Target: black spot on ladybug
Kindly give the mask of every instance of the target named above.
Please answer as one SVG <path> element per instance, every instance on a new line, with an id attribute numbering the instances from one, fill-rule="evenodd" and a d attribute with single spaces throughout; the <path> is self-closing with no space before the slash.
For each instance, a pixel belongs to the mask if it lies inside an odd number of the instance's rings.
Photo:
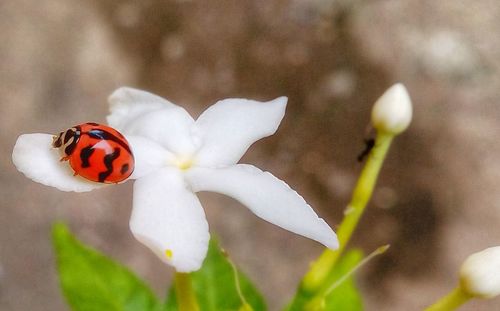
<path id="1" fill-rule="evenodd" d="M 92 154 L 93 154 L 95 150 L 92 145 L 89 145 L 81 150 L 80 155 L 80 156 L 82 163 L 82 168 L 85 168 L 90 167 L 89 159 Z"/>
<path id="2" fill-rule="evenodd" d="M 78 140 L 76 139 L 74 140 L 64 149 L 64 153 L 69 156 L 70 155 L 72 154 L 75 149 L 77 145 Z"/>
<path id="3" fill-rule="evenodd" d="M 129 164 L 127 163 L 125 164 L 123 164 L 121 168 L 120 172 L 122 175 L 126 173 L 129 169 Z"/>
<path id="4" fill-rule="evenodd" d="M 367 155 L 368 155 L 375 145 L 375 139 L 373 138 L 369 138 L 371 139 L 366 139 L 364 140 L 365 144 L 365 149 L 359 154 L 357 158 L 358 162 L 362 162 Z"/>
<path id="5" fill-rule="evenodd" d="M 75 132 L 72 130 L 70 129 L 66 131 L 64 137 L 64 144 L 68 143 L 69 140 L 75 136 Z"/>
<path id="6" fill-rule="evenodd" d="M 103 162 L 107 169 L 106 171 L 99 173 L 98 178 L 99 182 L 104 182 L 107 177 L 112 173 L 113 169 L 113 161 L 119 157 L 121 148 L 115 148 L 112 154 L 107 154 L 104 158 Z"/>
<path id="7" fill-rule="evenodd" d="M 114 135 L 113 134 L 103 130 L 99 129 L 92 129 L 86 133 L 89 137 L 102 140 L 108 140 L 113 141 L 119 144 L 130 154 L 132 154 L 132 153 L 127 143 L 123 140 L 124 136 L 121 136 L 121 138 Z"/>

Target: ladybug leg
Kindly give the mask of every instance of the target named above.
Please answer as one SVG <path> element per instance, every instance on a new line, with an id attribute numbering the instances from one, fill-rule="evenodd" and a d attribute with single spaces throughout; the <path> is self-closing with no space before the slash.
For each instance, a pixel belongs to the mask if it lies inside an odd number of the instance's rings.
<path id="1" fill-rule="evenodd" d="M 69 156 L 63 156 L 65 157 L 61 157 L 60 162 L 67 161 L 69 160 Z"/>
<path id="2" fill-rule="evenodd" d="M 73 176 L 77 176 L 79 174 L 75 171 L 73 175 Z"/>

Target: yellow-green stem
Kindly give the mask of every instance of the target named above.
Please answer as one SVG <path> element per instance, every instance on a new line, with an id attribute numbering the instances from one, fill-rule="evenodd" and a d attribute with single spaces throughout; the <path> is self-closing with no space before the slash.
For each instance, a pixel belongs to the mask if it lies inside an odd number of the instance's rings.
<path id="1" fill-rule="evenodd" d="M 345 249 L 359 221 L 372 194 L 377 178 L 394 135 L 385 133 L 377 133 L 375 145 L 370 153 L 353 192 L 351 200 L 344 213 L 345 215 L 343 220 L 339 226 L 337 232 L 339 243 L 339 249 L 333 251 L 327 248 L 318 259 L 312 264 L 311 268 L 304 278 L 302 285 L 304 291 L 311 293 L 317 292 L 322 287 L 329 276 L 337 260 Z"/>
<path id="2" fill-rule="evenodd" d="M 176 272 L 175 277 L 175 290 L 179 311 L 198 311 L 200 310 L 194 293 L 192 289 L 190 274 L 186 273 L 182 273 Z"/>
<path id="3" fill-rule="evenodd" d="M 472 296 L 464 291 L 460 286 L 456 287 L 456 288 L 429 307 L 424 310 L 427 311 L 450 311 L 456 309 L 466 302 L 472 298 Z"/>
<path id="4" fill-rule="evenodd" d="M 358 270 L 368 263 L 373 258 L 384 253 L 389 249 L 390 245 L 385 245 L 378 248 L 363 259 L 357 265 L 353 267 L 342 276 L 332 283 L 328 283 L 328 287 L 323 287 L 319 290 L 317 294 L 310 299 L 310 301 L 305 304 L 304 309 L 306 311 L 318 311 L 325 310 L 326 300 L 329 295 L 339 286 L 350 277 Z"/>

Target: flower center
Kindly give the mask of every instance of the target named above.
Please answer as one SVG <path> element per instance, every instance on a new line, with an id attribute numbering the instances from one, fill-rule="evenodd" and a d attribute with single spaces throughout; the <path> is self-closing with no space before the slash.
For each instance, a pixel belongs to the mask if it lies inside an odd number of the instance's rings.
<path id="1" fill-rule="evenodd" d="M 179 156 L 177 157 L 176 157 L 173 164 L 177 167 L 182 170 L 187 170 L 192 167 L 192 166 L 194 162 L 192 157 L 190 156 Z"/>

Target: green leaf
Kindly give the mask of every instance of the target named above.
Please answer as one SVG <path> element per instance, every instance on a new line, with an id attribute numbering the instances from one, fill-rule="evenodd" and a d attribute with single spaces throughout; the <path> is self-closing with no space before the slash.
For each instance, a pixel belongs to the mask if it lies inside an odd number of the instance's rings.
<path id="1" fill-rule="evenodd" d="M 310 293 L 299 290 L 289 306 L 284 309 L 290 311 L 319 310 L 337 310 L 341 311 L 345 310 L 354 311 L 363 311 L 362 298 L 357 289 L 355 283 L 354 278 L 350 276 L 332 291 L 325 299 L 324 304 L 319 301 L 315 301 L 311 306 L 311 301 L 318 298 Z M 360 250 L 349 250 L 338 262 L 329 278 L 328 284 L 325 284 L 324 288 L 327 288 L 333 284 L 344 275 L 349 272 L 362 260 L 363 254 Z"/>
<path id="2" fill-rule="evenodd" d="M 178 309 L 177 303 L 177 299 L 174 286 L 172 286 L 169 290 L 167 296 L 167 300 L 164 306 L 163 311 L 177 311 Z"/>
<path id="3" fill-rule="evenodd" d="M 98 252 L 85 246 L 75 238 L 65 224 L 54 224 L 52 232 L 54 245 L 57 261 L 60 283 L 65 297 L 72 310 L 81 311 L 128 311 L 159 310 L 160 304 L 150 289 L 141 280 L 125 267 L 117 263 Z"/>
<path id="4" fill-rule="evenodd" d="M 250 310 L 244 307 L 242 299 L 238 293 L 233 267 L 226 257 L 221 251 L 216 240 L 212 238 L 210 242 L 208 253 L 203 265 L 201 269 L 190 274 L 194 291 L 201 311 L 227 311 Z M 238 271 L 238 277 L 242 295 L 248 304 L 252 307 L 253 311 L 262 311 L 267 310 L 264 300 L 261 295 L 246 276 L 242 272 Z M 178 311 L 177 301 L 174 289 L 172 287 L 169 291 L 168 298 L 163 311 Z"/>
<path id="5" fill-rule="evenodd" d="M 325 310 L 338 310 L 361 311 L 363 310 L 362 298 L 355 284 L 354 278 L 352 276 L 348 278 L 331 292 L 327 297 L 325 303 Z M 354 249 L 347 252 L 340 260 L 334 269 L 332 279 L 337 280 L 356 266 L 363 258 L 363 253 L 359 250 Z"/>

